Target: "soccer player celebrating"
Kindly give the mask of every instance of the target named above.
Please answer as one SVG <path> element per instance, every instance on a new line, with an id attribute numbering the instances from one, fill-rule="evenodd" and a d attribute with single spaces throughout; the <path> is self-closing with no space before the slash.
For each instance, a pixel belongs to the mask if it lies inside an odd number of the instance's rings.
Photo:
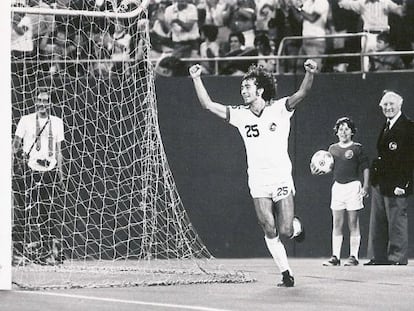
<path id="1" fill-rule="evenodd" d="M 288 287 L 294 286 L 294 280 L 292 271 L 289 265 L 285 248 L 279 237 L 281 234 L 299 242 L 303 240 L 304 234 L 302 225 L 298 218 L 294 216 L 294 198 L 295 190 L 292 175 L 292 166 L 288 151 L 288 140 L 290 129 L 290 120 L 297 105 L 303 100 L 310 90 L 313 82 L 313 76 L 317 69 L 316 63 L 312 60 L 306 60 L 304 64 L 306 74 L 297 92 L 290 96 L 275 100 L 275 85 L 272 76 L 261 67 L 251 66 L 241 82 L 241 95 L 245 105 L 231 107 L 212 101 L 201 79 L 201 66 L 197 64 L 190 67 L 189 71 L 192 78 L 198 98 L 203 108 L 224 119 L 237 128 L 244 141 L 247 155 L 248 173 L 248 182 L 256 213 L 259 223 L 264 231 L 266 244 L 272 256 L 282 275 L 282 282 L 277 286 Z"/>

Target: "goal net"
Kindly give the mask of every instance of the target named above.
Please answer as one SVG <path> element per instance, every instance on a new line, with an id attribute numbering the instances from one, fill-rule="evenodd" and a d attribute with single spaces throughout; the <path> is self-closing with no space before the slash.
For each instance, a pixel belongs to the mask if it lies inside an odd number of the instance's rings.
<path id="1" fill-rule="evenodd" d="M 150 47 L 148 12 L 145 6 L 133 1 L 119 10 L 119 1 L 92 1 L 94 6 L 88 6 L 89 1 L 72 1 L 79 6 L 50 8 L 41 2 L 35 7 L 22 7 L 16 4 L 12 8 L 12 134 L 23 116 L 35 113 L 39 90 L 46 90 L 50 104 L 50 115 L 61 118 L 64 125 L 64 139 L 62 143 L 62 180 L 56 175 L 39 172 L 27 166 L 27 158 L 34 156 L 17 150 L 13 162 L 13 283 L 19 287 L 36 289 L 123 286 L 252 281 L 240 271 L 229 270 L 218 264 L 198 236 L 188 217 L 176 188 L 162 143 L 158 123 L 153 67 L 148 57 Z M 57 134 L 52 134 L 53 126 L 41 127 L 33 122 L 35 136 L 32 148 L 38 151 L 38 142 L 50 142 L 39 147 L 54 150 L 49 144 Z M 46 176 L 56 176 L 46 182 Z M 58 170 L 56 166 L 47 172 Z"/>

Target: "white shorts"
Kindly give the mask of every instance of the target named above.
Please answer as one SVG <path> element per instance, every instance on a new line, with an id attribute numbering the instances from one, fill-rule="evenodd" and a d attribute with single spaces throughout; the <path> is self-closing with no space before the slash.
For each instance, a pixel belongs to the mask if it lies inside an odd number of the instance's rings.
<path id="1" fill-rule="evenodd" d="M 253 198 L 264 198 L 262 197 L 271 198 L 275 202 L 276 202 L 287 197 L 290 193 L 295 194 L 295 189 L 293 179 L 290 175 L 290 177 L 286 177 L 282 179 L 276 180 L 276 179 L 272 182 L 263 182 L 259 179 L 255 180 L 249 177 L 249 183 L 250 193 Z"/>
<path id="2" fill-rule="evenodd" d="M 361 188 L 362 186 L 360 181 L 353 181 L 345 184 L 341 184 L 335 181 L 332 186 L 331 195 L 331 204 L 330 208 L 333 210 L 343 210 L 352 211 L 359 210 L 363 208 L 363 198 L 361 194 Z"/>

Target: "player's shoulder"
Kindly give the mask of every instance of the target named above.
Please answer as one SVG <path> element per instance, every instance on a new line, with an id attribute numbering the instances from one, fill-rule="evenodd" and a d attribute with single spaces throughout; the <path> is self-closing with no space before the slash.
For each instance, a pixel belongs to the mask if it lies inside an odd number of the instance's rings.
<path id="1" fill-rule="evenodd" d="M 267 104 L 267 106 L 273 109 L 285 109 L 287 110 L 286 104 L 288 99 L 288 97 L 281 97 L 283 98 L 275 99 L 271 99 Z"/>
<path id="2" fill-rule="evenodd" d="M 328 151 L 330 152 L 334 150 L 336 150 L 340 148 L 338 141 L 337 143 L 333 143 L 328 147 Z"/>
<path id="3" fill-rule="evenodd" d="M 354 151 L 355 151 L 359 153 L 365 153 L 364 150 L 364 148 L 362 144 L 358 142 L 353 142 L 353 146 L 352 144 Z"/>
<path id="4" fill-rule="evenodd" d="M 284 97 L 280 98 L 277 99 L 275 98 L 270 99 L 268 103 L 269 106 L 282 105 L 284 105 L 286 102 L 288 98 L 289 97 Z"/>

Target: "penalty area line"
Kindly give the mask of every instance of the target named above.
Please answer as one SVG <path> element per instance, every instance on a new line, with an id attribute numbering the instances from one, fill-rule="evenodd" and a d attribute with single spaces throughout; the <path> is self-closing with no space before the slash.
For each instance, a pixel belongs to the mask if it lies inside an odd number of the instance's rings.
<path id="1" fill-rule="evenodd" d="M 135 305 L 142 305 L 158 307 L 171 308 L 175 308 L 188 310 L 211 311 L 231 311 L 227 309 L 220 309 L 200 306 L 190 305 L 173 304 L 141 301 L 129 300 L 110 298 L 96 297 L 92 296 L 78 295 L 58 293 L 45 292 L 35 291 L 15 291 L 19 293 L 38 295 L 43 296 L 51 296 L 68 298 L 83 299 L 87 300 L 117 303 Z"/>

